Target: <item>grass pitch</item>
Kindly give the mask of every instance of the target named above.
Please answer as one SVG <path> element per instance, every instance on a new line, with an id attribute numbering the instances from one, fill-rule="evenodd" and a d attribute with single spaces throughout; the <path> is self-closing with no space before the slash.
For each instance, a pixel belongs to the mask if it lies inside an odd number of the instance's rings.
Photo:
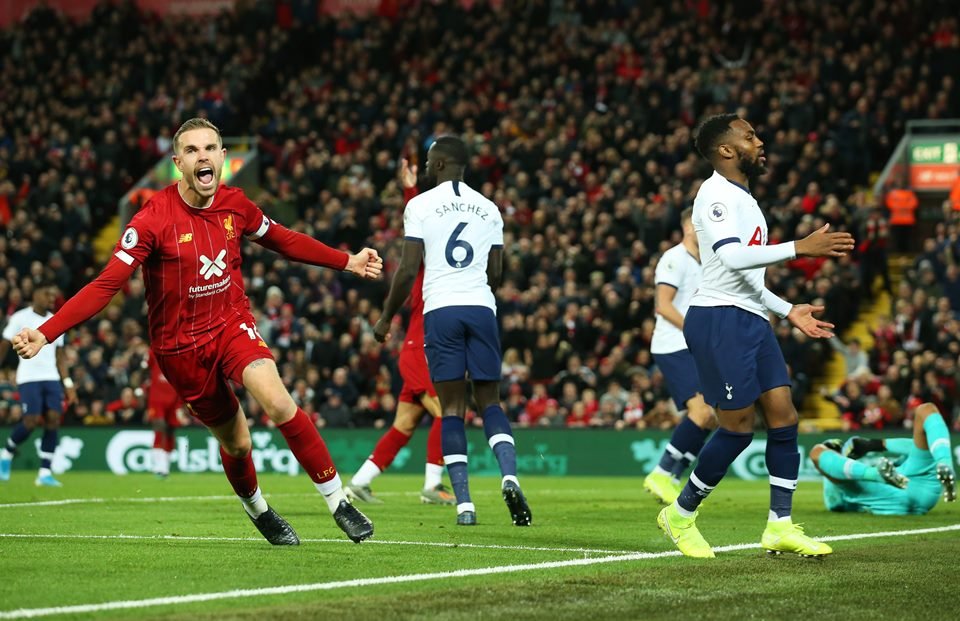
<path id="1" fill-rule="evenodd" d="M 512 527 L 495 479 L 475 478 L 472 484 L 480 525 L 457 528 L 453 508 L 419 504 L 420 477 L 385 475 L 376 481 L 375 490 L 387 503 L 360 506 L 375 522 L 375 539 L 355 546 L 338 530 L 306 477 L 263 476 L 260 483 L 272 506 L 289 520 L 304 541 L 298 548 L 273 548 L 260 538 L 221 475 L 175 475 L 163 482 L 146 475 L 66 474 L 63 489 L 35 489 L 32 472 L 16 471 L 10 483 L 0 484 L 0 618 L 258 619 L 551 619 L 810 619 L 942 618 L 953 607 L 960 552 L 960 530 L 934 530 L 960 524 L 960 504 L 941 504 L 923 517 L 881 517 L 827 513 L 822 506 L 820 483 L 802 483 L 795 498 L 795 518 L 817 537 L 858 536 L 832 542 L 836 553 L 823 560 L 766 556 L 757 545 L 767 517 L 768 485 L 759 482 L 725 481 L 704 505 L 698 524 L 713 546 L 733 546 L 713 560 L 692 560 L 672 555 L 673 547 L 655 527 L 658 505 L 640 489 L 641 478 L 522 478 L 535 520 L 531 528 Z"/>

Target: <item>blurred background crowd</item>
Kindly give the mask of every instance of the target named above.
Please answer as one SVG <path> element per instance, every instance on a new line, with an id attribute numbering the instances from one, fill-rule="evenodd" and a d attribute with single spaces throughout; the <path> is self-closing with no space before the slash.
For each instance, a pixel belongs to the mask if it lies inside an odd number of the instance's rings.
<path id="1" fill-rule="evenodd" d="M 911 120 L 960 117 L 960 33 L 954 5 L 914 0 L 819 2 L 517 1 L 502 6 L 393 2 L 374 17 L 319 16 L 315 0 L 245 2 L 234 11 L 205 19 L 143 15 L 130 3 L 101 3 L 89 18 L 75 23 L 43 7 L 0 35 L 0 312 L 6 317 L 29 302 L 38 282 L 54 281 L 63 301 L 97 274 L 92 242 L 127 190 L 170 150 L 172 133 L 189 116 L 206 116 L 227 135 L 256 135 L 262 175 L 255 199 L 271 217 L 339 248 L 377 247 L 386 258 L 387 278 L 377 283 L 285 261 L 251 242 L 244 248 L 244 271 L 256 317 L 294 399 L 322 426 L 381 426 L 391 420 L 399 385 L 396 363 L 402 329 L 383 347 L 371 333 L 397 261 L 404 200 L 395 175 L 400 157 L 418 164 L 437 135 L 460 134 L 473 151 L 467 182 L 500 205 L 505 222 L 506 265 L 498 302 L 504 353 L 502 394 L 509 416 L 522 426 L 670 428 L 678 419 L 648 348 L 654 324 L 654 270 L 662 251 L 679 242 L 679 217 L 711 170 L 692 150 L 691 131 L 703 115 L 735 110 L 754 125 L 765 142 L 770 172 L 751 189 L 769 219 L 771 243 L 801 238 L 825 223 L 855 233 L 857 253 L 839 260 L 801 259 L 768 270 L 768 286 L 787 300 L 826 305 L 824 316 L 843 334 L 866 303 L 885 288 L 894 302 L 875 327 L 875 346 L 810 341 L 783 321 L 774 327 L 789 365 L 799 408 L 835 346 L 848 365 L 841 389 L 826 392 L 849 428 L 908 426 L 916 403 L 933 400 L 949 418 L 957 405 L 960 293 L 958 221 L 950 210 L 929 239 L 915 241 L 917 259 L 899 283 L 884 277 L 891 235 L 882 200 L 867 189 Z M 66 415 L 66 424 L 142 424 L 146 353 L 144 284 L 138 275 L 103 314 L 67 334 L 68 365 L 81 397 Z M 0 422 L 17 419 L 14 354 L 9 353 L 0 369 Z M 268 424 L 251 398 L 243 403 L 254 425 Z"/>

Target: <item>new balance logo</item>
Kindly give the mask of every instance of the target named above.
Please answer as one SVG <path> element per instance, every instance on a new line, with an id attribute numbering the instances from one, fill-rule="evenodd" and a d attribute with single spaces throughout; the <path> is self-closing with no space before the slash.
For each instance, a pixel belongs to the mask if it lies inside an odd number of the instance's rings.
<path id="1" fill-rule="evenodd" d="M 200 275 L 206 280 L 224 275 L 226 264 L 224 260 L 226 253 L 226 249 L 222 249 L 216 258 L 212 260 L 201 254 L 199 258 L 202 265 L 200 269 Z"/>
<path id="2" fill-rule="evenodd" d="M 733 399 L 732 390 L 733 392 L 733 387 L 725 382 L 725 389 L 727 392 L 726 400 L 731 400 Z"/>
<path id="3" fill-rule="evenodd" d="M 191 233 L 184 233 L 179 236 L 179 242 L 177 243 L 187 243 L 191 242 L 193 238 L 193 234 Z"/>

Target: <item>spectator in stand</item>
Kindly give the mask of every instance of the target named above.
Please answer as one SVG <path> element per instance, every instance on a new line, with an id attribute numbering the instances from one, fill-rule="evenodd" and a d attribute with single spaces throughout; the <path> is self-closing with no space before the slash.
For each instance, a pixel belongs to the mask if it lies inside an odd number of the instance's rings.
<path id="1" fill-rule="evenodd" d="M 890 213 L 890 224 L 893 228 L 896 248 L 898 252 L 908 251 L 910 238 L 916 223 L 916 213 L 919 203 L 918 198 L 911 188 L 905 185 L 891 190 L 886 195 L 885 203 Z"/>
<path id="2" fill-rule="evenodd" d="M 860 255 L 861 279 L 864 293 L 868 299 L 872 299 L 875 277 L 879 273 L 882 278 L 883 287 L 886 292 L 892 294 L 887 252 L 889 234 L 887 221 L 879 209 L 872 209 L 866 220 L 862 225 L 860 234 L 857 238 L 859 242 L 858 250 Z"/>
<path id="3" fill-rule="evenodd" d="M 843 358 L 845 371 L 845 377 L 857 376 L 870 373 L 869 358 L 867 354 L 862 348 L 859 339 L 853 338 L 848 344 L 844 344 L 838 337 L 835 336 L 829 339 L 829 343 L 834 350 L 840 353 Z"/>

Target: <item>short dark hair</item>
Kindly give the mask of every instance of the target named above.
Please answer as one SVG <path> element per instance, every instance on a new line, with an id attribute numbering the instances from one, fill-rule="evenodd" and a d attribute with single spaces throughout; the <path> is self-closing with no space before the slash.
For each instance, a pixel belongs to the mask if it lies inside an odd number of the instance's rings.
<path id="1" fill-rule="evenodd" d="M 451 135 L 445 135 L 438 138 L 431 147 L 451 164 L 466 168 L 469 160 L 469 153 L 465 143 L 459 137 Z"/>
<path id="2" fill-rule="evenodd" d="M 222 138 L 220 130 L 211 122 L 205 118 L 194 117 L 184 122 L 173 136 L 172 142 L 175 153 L 179 153 L 179 139 L 183 133 L 197 129 L 212 129 L 217 135 L 218 142 L 222 148 Z"/>
<path id="3" fill-rule="evenodd" d="M 715 152 L 717 147 L 726 133 L 730 130 L 730 125 L 734 120 L 738 120 L 739 116 L 734 113 L 726 113 L 708 117 L 701 122 L 695 132 L 694 138 L 695 146 L 699 153 L 708 161 L 712 161 L 716 154 Z"/>

